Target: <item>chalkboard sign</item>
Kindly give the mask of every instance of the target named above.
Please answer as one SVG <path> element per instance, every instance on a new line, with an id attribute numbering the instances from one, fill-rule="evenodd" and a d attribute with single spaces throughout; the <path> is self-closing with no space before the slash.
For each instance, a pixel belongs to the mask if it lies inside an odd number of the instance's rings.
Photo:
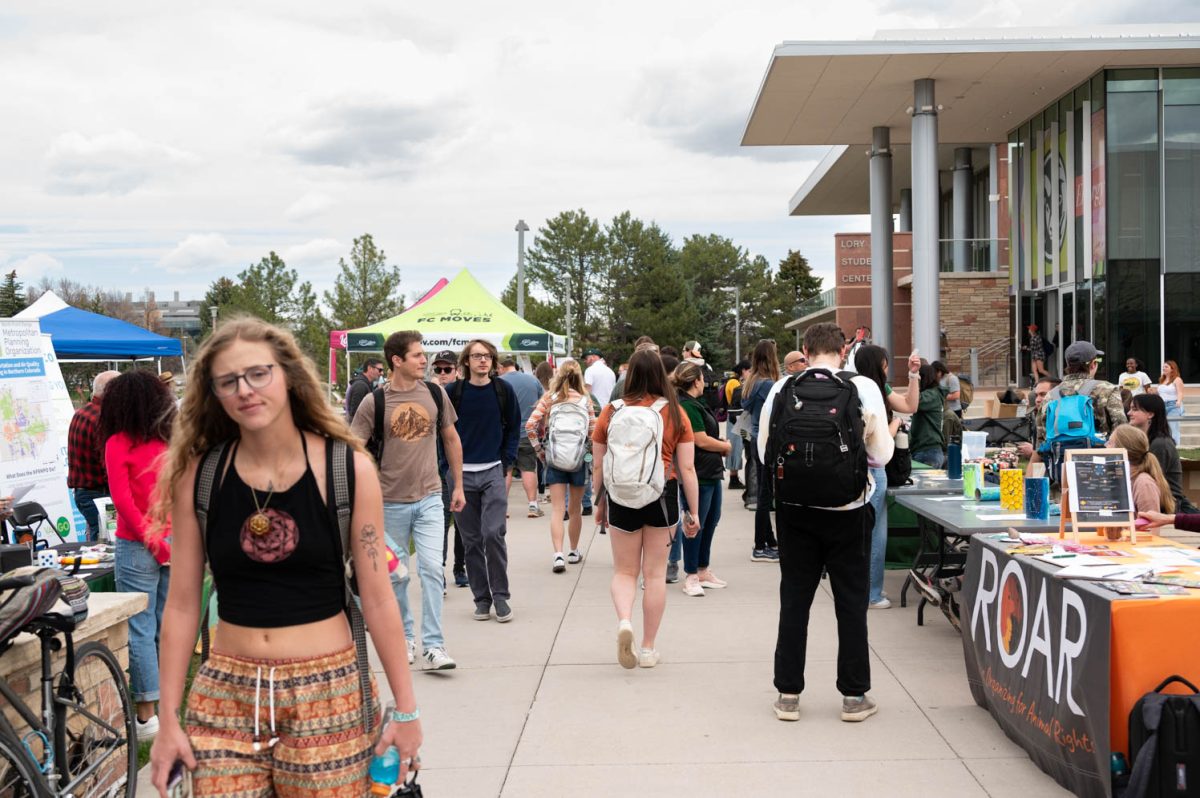
<path id="1" fill-rule="evenodd" d="M 1060 538 L 1063 534 L 1066 520 L 1070 516 L 1074 534 L 1078 535 L 1080 527 L 1123 527 L 1129 529 L 1133 540 L 1135 515 L 1128 457 L 1126 449 L 1081 449 L 1066 451 L 1063 467 L 1063 517 L 1060 523 Z"/>

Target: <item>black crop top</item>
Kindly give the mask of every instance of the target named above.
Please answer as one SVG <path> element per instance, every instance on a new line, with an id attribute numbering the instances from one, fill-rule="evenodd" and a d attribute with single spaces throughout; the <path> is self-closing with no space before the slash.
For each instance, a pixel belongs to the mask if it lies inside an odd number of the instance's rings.
<path id="1" fill-rule="evenodd" d="M 234 463 L 237 445 L 230 446 L 230 465 L 211 506 L 206 536 L 206 551 L 218 593 L 218 615 L 221 620 L 252 628 L 272 628 L 310 623 L 333 617 L 345 608 L 345 584 L 340 559 L 340 535 L 331 509 L 322 499 L 304 442 L 306 469 L 301 478 L 285 491 L 275 491 L 268 503 L 267 493 L 254 491 L 241 479 Z M 256 512 L 254 494 L 272 523 L 264 535 L 253 534 L 248 521 Z"/>

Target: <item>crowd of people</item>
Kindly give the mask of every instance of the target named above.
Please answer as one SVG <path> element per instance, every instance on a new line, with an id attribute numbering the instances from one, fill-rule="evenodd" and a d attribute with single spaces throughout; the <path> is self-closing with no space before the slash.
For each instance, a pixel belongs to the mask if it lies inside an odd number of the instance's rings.
<path id="1" fill-rule="evenodd" d="M 224 323 L 202 347 L 179 406 L 165 384 L 147 371 L 103 372 L 70 426 L 70 482 L 92 540 L 99 531 L 94 499 L 110 495 L 117 513 L 116 574 L 118 588 L 147 594 L 149 606 L 130 621 L 130 668 L 139 737 L 154 737 L 154 782 L 161 792 L 174 761 L 189 767 L 197 795 L 242 794 L 287 784 L 294 794 L 357 795 L 371 755 L 395 744 L 406 768 L 418 768 L 421 730 L 410 669 L 455 670 L 442 627 L 447 563 L 456 587 L 471 590 L 475 620 L 508 623 L 516 617 L 508 576 L 508 495 L 517 480 L 531 518 L 545 518 L 548 501 L 549 571 L 557 575 L 584 561 L 583 519 L 590 514 L 612 548 L 616 659 L 625 668 L 655 668 L 668 585 L 679 581 L 688 598 L 731 587 L 714 571 L 713 544 L 730 489 L 753 516 L 752 562 L 779 564 L 781 601 L 775 656 L 776 717 L 798 720 L 810 608 L 822 575 L 831 581 L 839 642 L 836 686 L 842 697 L 842 720 L 861 721 L 878 711 L 871 692 L 867 612 L 892 606 L 883 588 L 888 464 L 899 444 L 917 461 L 940 468 L 970 392 L 945 364 L 909 355 L 902 392 L 889 383 L 892 354 L 865 339 L 851 343 L 833 323 L 811 326 L 800 349 L 783 354 L 767 339 L 719 378 L 694 339 L 678 351 L 643 337 L 615 371 L 598 348 L 526 371 L 484 339 L 428 356 L 420 332 L 395 332 L 351 380 L 341 412 L 326 400 L 313 368 L 287 332 L 247 317 Z M 1084 340 L 1066 347 L 1062 380 L 1040 373 L 1031 396 L 1032 439 L 1021 454 L 1052 469 L 1066 444 L 1056 430 L 1068 397 L 1082 396 L 1092 409 L 1095 439 L 1128 450 L 1136 509 L 1155 522 L 1196 511 L 1183 493 L 1176 426 L 1184 390 L 1173 362 L 1155 384 L 1132 358 L 1118 386 L 1095 377 L 1104 354 Z M 205 567 L 210 568 L 218 596 L 212 657 L 201 666 L 184 707 L 183 685 L 196 637 Z M 362 611 L 396 703 L 378 726 L 374 685 L 360 678 L 353 616 Z M 420 585 L 421 627 L 417 630 L 409 590 L 414 570 Z M 347 560 L 356 578 L 351 596 L 340 560 Z M 632 614 L 640 586 L 643 597 L 638 631 Z"/>

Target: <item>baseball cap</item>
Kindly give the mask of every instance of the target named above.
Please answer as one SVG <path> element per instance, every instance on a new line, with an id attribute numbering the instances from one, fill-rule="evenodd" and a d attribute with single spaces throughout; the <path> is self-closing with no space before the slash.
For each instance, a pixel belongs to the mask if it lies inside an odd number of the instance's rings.
<path id="1" fill-rule="evenodd" d="M 602 357 L 602 353 L 601 350 L 595 347 L 587 348 L 583 353 L 583 357 L 592 356 Z"/>
<path id="2" fill-rule="evenodd" d="M 1032 323 L 1027 325 L 1027 330 L 1033 331 L 1037 331 L 1038 330 L 1038 326 L 1036 323 Z"/>
<path id="3" fill-rule="evenodd" d="M 1093 360 L 1104 355 L 1104 352 L 1095 348 L 1093 344 L 1087 341 L 1080 340 L 1075 342 L 1068 346 L 1065 352 L 1065 358 L 1068 363 L 1089 363 Z"/>
<path id="4" fill-rule="evenodd" d="M 437 353 L 433 360 L 434 363 L 441 362 L 456 363 L 458 359 L 457 355 L 452 350 L 444 350 Z"/>
<path id="5" fill-rule="evenodd" d="M 686 342 L 683 347 L 684 351 L 694 351 L 699 353 L 701 350 L 701 346 L 700 342 L 694 340 L 690 340 Z"/>

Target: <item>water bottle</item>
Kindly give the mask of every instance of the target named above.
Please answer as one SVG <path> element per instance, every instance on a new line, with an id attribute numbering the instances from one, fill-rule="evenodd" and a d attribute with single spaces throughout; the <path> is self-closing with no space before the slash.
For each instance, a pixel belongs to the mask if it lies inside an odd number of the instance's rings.
<path id="1" fill-rule="evenodd" d="M 399 778 L 400 766 L 400 757 L 396 747 L 389 747 L 383 755 L 374 756 L 369 769 L 369 776 L 371 784 L 370 795 L 389 796 Z"/>
<path id="2" fill-rule="evenodd" d="M 898 429 L 895 438 L 895 448 L 908 450 L 909 446 L 909 437 L 907 428 L 902 425 Z"/>
<path id="3" fill-rule="evenodd" d="M 962 448 L 960 443 L 950 443 L 947 448 L 947 476 L 951 479 L 963 479 L 962 458 Z"/>
<path id="4" fill-rule="evenodd" d="M 1118 778 L 1127 775 L 1129 770 L 1125 755 L 1121 752 L 1113 752 L 1110 757 L 1110 761 L 1112 776 Z"/>

